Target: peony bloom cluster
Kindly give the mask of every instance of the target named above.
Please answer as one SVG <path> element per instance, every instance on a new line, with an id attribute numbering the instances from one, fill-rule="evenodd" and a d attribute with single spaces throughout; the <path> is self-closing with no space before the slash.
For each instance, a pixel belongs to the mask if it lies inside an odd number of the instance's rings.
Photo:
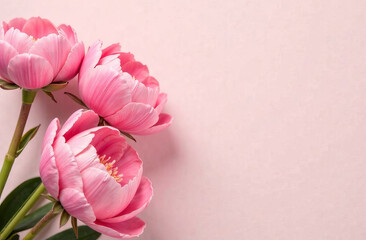
<path id="1" fill-rule="evenodd" d="M 75 31 L 69 26 L 63 24 L 57 27 L 47 19 L 43 19 L 39 17 L 33 17 L 27 20 L 22 18 L 16 18 L 7 23 L 0 24 L 0 78 L 6 81 L 17 84 L 19 86 L 26 89 L 37 89 L 46 86 L 52 82 L 63 81 L 67 81 L 73 78 L 78 72 L 85 53 L 84 43 L 78 41 Z"/>
<path id="2" fill-rule="evenodd" d="M 48 192 L 61 203 L 65 210 L 71 215 L 79 219 L 95 230 L 115 238 L 122 238 L 138 236 L 142 233 L 145 223 L 135 216 L 147 206 L 152 196 L 152 189 L 150 181 L 142 175 L 142 162 L 134 149 L 127 145 L 125 138 L 121 136 L 117 129 L 105 126 L 97 127 L 100 118 L 92 111 L 85 111 L 79 110 L 72 115 L 61 128 L 58 119 L 53 120 L 49 126 L 44 139 L 42 156 L 40 164 L 40 175 Z"/>
<path id="3" fill-rule="evenodd" d="M 41 89 L 53 97 L 48 90 L 64 84 L 50 84 L 54 82 L 66 82 L 79 75 L 78 84 L 80 97 L 77 101 L 90 109 L 75 111 L 61 127 L 57 117 L 50 123 L 44 138 L 39 169 L 41 179 L 56 207 L 60 203 L 67 214 L 77 218 L 96 231 L 118 239 L 140 236 L 146 224 L 136 216 L 149 204 L 152 196 L 151 182 L 143 174 L 143 164 L 136 151 L 128 145 L 123 134 L 132 137 L 128 134 L 149 135 L 169 127 L 173 118 L 168 114 L 162 112 L 167 100 L 167 94 L 160 92 L 159 82 L 150 75 L 147 66 L 136 60 L 131 53 L 121 52 L 120 44 L 114 44 L 102 50 L 102 42 L 98 41 L 91 46 L 85 56 L 84 43 L 78 41 L 76 34 L 71 26 L 65 25 L 55 26 L 51 21 L 38 17 L 33 17 L 29 19 L 17 18 L 0 25 L 0 73 L 1 83 L 17 88 L 23 88 L 23 111 L 22 126 L 16 132 L 19 136 L 11 148 L 15 152 L 6 155 L 15 156 L 18 152 L 19 143 L 31 105 L 37 90 Z M 39 228 L 28 234 L 25 239 L 33 239 Z M 34 128 L 32 134 L 28 133 L 27 142 L 33 137 L 38 128 Z M 25 102 L 24 95 L 32 93 L 32 100 Z M 3 188 L 4 184 L 0 188 L 0 195 Z"/>

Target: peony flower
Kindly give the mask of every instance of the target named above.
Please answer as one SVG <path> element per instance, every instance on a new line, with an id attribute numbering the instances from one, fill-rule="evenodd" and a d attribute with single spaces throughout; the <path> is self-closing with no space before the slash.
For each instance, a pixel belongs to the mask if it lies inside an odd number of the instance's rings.
<path id="1" fill-rule="evenodd" d="M 92 45 L 86 55 L 81 67 L 79 77 L 79 89 L 81 97 L 87 106 L 107 121 L 110 125 L 115 127 L 124 132 L 141 135 L 145 135 L 154 133 L 166 128 L 171 124 L 172 120 L 171 116 L 162 112 L 164 106 L 167 101 L 167 94 L 160 93 L 159 82 L 153 77 L 149 75 L 148 67 L 135 60 L 133 54 L 120 52 L 120 48 L 119 44 L 114 44 L 102 50 L 102 43 L 99 41 Z"/>
<path id="2" fill-rule="evenodd" d="M 45 135 L 40 166 L 40 175 L 44 184 L 50 195 L 59 201 L 68 213 L 82 221 L 90 227 L 106 235 L 116 238 L 126 238 L 141 235 L 146 224 L 136 216 L 150 203 L 152 195 L 151 183 L 147 178 L 142 176 L 142 162 L 134 149 L 126 144 L 125 138 L 121 136 L 118 130 L 108 126 L 96 127 L 100 118 L 92 110 L 85 111 L 79 110 L 72 115 L 60 129 L 59 119 L 54 119 L 49 126 Z"/>
<path id="3" fill-rule="evenodd" d="M 20 18 L 13 19 L 8 23 L 4 22 L 0 27 L 0 77 L 8 82 L 14 83 L 21 87 L 28 89 L 36 89 L 41 88 L 53 82 L 70 80 L 77 74 L 81 63 L 85 53 L 84 44 L 78 41 L 75 31 L 69 26 L 63 24 L 57 27 L 47 19 L 43 19 L 39 17 L 33 17 L 27 20 Z"/>

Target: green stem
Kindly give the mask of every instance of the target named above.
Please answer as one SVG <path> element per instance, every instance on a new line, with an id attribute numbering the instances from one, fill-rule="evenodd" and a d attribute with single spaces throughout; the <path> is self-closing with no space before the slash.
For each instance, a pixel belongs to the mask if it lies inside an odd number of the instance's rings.
<path id="1" fill-rule="evenodd" d="M 23 239 L 24 240 L 30 240 L 34 238 L 51 220 L 61 212 L 59 209 L 55 209 L 55 207 L 53 207 L 41 220 L 37 223 Z"/>
<path id="2" fill-rule="evenodd" d="M 17 123 L 9 148 L 8 152 L 5 157 L 0 174 L 0 198 L 2 193 L 9 175 L 15 159 L 16 157 L 16 152 L 18 149 L 19 145 L 28 117 L 33 101 L 36 95 L 36 91 L 32 91 L 23 89 L 22 94 L 22 104 Z"/>
<path id="3" fill-rule="evenodd" d="M 6 226 L 3 230 L 0 235 L 0 240 L 5 240 L 16 226 L 24 217 L 26 214 L 34 205 L 38 200 L 41 195 L 45 190 L 43 183 L 41 183 L 24 205 L 16 214 Z"/>

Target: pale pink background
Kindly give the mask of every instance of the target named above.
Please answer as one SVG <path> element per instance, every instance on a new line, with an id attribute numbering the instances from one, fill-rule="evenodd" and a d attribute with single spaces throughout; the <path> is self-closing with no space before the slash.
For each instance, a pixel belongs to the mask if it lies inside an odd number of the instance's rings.
<path id="1" fill-rule="evenodd" d="M 153 181 L 155 193 L 152 203 L 141 216 L 148 223 L 142 240 L 217 240 L 226 239 L 265 240 L 317 240 L 323 239 L 362 240 L 366 238 L 366 2 L 362 0 L 305 1 L 293 0 L 230 0 L 223 1 L 207 0 L 165 1 L 161 0 L 101 1 L 0 1 L 1 19 L 8 20 L 17 16 L 27 17 L 40 15 L 56 22 L 72 24 L 85 44 L 90 44 L 97 39 L 103 39 L 106 44 L 121 42 L 124 50 L 133 52 L 136 58 L 149 65 L 152 74 L 161 82 L 161 88 L 170 94 L 166 110 L 176 118 L 171 128 L 153 136 L 138 138 L 137 148 L 145 162 L 145 174 Z M 42 122 L 42 127 L 36 138 L 19 158 L 6 189 L 6 193 L 26 178 L 37 175 L 42 136 L 50 120 L 58 115 L 62 121 L 78 107 L 58 92 L 59 104 L 51 103 L 42 93 L 38 96 L 31 113 L 28 128 Z M 19 91 L 1 92 L 0 153 L 5 154 L 15 124 L 20 102 Z M 58 229 L 55 221 L 51 231 L 43 232 L 37 239 L 45 239 Z M 75 82 L 67 90 L 76 93 Z"/>

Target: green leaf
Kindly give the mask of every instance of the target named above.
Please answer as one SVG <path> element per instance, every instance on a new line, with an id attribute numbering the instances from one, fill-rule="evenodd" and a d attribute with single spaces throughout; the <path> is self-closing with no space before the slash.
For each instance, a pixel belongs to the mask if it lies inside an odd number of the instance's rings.
<path id="1" fill-rule="evenodd" d="M 72 216 L 71 221 L 72 226 L 76 239 L 78 239 L 78 227 L 77 220 L 74 216 L 73 218 Z"/>
<path id="2" fill-rule="evenodd" d="M 52 83 L 42 88 L 43 91 L 47 92 L 56 91 L 60 90 L 64 88 L 68 85 L 68 82 L 54 82 L 56 83 Z"/>
<path id="3" fill-rule="evenodd" d="M 0 79 L 0 88 L 4 89 L 5 90 L 13 90 L 21 87 L 19 87 L 19 86 L 13 83 L 10 83 L 2 79 Z"/>
<path id="4" fill-rule="evenodd" d="M 19 240 L 20 238 L 21 237 L 17 234 L 15 234 L 11 235 L 11 236 L 6 239 L 8 240 Z"/>
<path id="5" fill-rule="evenodd" d="M 61 227 L 65 225 L 68 221 L 70 219 L 70 215 L 68 214 L 66 210 L 63 210 L 60 218 L 60 222 L 59 226 Z"/>
<path id="6" fill-rule="evenodd" d="M 18 149 L 16 153 L 16 157 L 18 157 L 24 149 L 29 142 L 29 141 L 33 139 L 37 132 L 40 126 L 41 125 L 39 125 L 35 127 L 26 132 L 22 137 L 20 142 L 19 145 Z"/>
<path id="7" fill-rule="evenodd" d="M 0 84 L 0 88 L 1 88 L 5 90 L 12 90 L 20 88 L 18 85 L 12 83 L 4 82 L 6 83 L 2 82 Z"/>
<path id="8" fill-rule="evenodd" d="M 48 194 L 41 194 L 41 196 L 52 202 L 57 202 L 57 200 L 50 195 Z"/>
<path id="9" fill-rule="evenodd" d="M 78 240 L 94 240 L 98 239 L 101 235 L 102 234 L 93 230 L 87 226 L 81 226 L 79 227 L 78 228 Z M 74 232 L 72 228 L 66 230 L 51 237 L 46 240 L 66 240 L 64 239 L 71 240 L 76 240 L 76 238 Z"/>
<path id="10" fill-rule="evenodd" d="M 24 217 L 13 230 L 13 233 L 20 232 L 33 227 L 49 212 L 52 208 L 53 203 L 49 203 L 29 214 Z"/>
<path id="11" fill-rule="evenodd" d="M 38 176 L 37 178 L 33 178 L 26 181 L 21 184 L 12 191 L 4 200 L 0 206 L 0 229 L 3 229 L 6 225 L 17 213 L 23 206 L 31 196 L 32 194 L 42 182 L 40 178 Z"/>
<path id="12" fill-rule="evenodd" d="M 52 99 L 52 102 L 53 100 L 56 104 L 57 102 L 54 96 L 51 92 L 45 91 L 43 90 L 44 93 Z"/>
<path id="13" fill-rule="evenodd" d="M 99 121 L 98 126 L 106 126 L 107 123 L 105 122 L 107 121 L 103 120 L 105 119 L 99 116 Z"/>
<path id="14" fill-rule="evenodd" d="M 79 98 L 73 94 L 68 92 L 64 92 L 64 94 L 65 94 L 69 97 L 74 101 L 87 109 L 89 109 L 85 103 Z"/>
<path id="15" fill-rule="evenodd" d="M 134 141 L 135 142 L 137 142 L 135 138 L 130 134 L 122 131 L 119 132 L 128 138 Z"/>
<path id="16" fill-rule="evenodd" d="M 63 207 L 60 202 L 54 202 L 53 205 L 52 210 L 54 214 L 58 214 L 62 212 L 64 210 Z"/>

